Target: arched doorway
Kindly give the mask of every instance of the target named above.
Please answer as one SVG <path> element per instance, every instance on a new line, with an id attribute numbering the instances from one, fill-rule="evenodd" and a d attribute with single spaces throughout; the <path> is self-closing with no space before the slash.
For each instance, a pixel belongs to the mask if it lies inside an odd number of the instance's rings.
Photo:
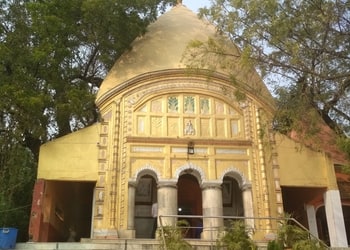
<path id="1" fill-rule="evenodd" d="M 136 238 L 153 238 L 153 231 L 155 220 L 152 216 L 152 204 L 157 202 L 157 186 L 155 178 L 153 176 L 146 174 L 141 177 L 137 183 L 135 194 L 135 233 Z"/>
<path id="2" fill-rule="evenodd" d="M 226 216 L 244 216 L 243 198 L 242 194 L 242 190 L 240 189 L 238 181 L 234 178 L 229 176 L 225 176 L 223 180 L 222 189 L 223 211 L 223 215 Z M 230 219 L 225 219 L 223 224 L 227 227 L 230 226 Z"/>
<path id="3" fill-rule="evenodd" d="M 196 177 L 190 174 L 184 174 L 179 177 L 178 184 L 178 215 L 202 215 L 202 192 Z M 200 228 L 192 228 L 188 230 L 188 231 L 185 237 L 188 238 L 200 238 Z M 182 218 L 188 221 L 191 227 L 201 227 L 202 223 L 200 219 L 196 218 Z"/>

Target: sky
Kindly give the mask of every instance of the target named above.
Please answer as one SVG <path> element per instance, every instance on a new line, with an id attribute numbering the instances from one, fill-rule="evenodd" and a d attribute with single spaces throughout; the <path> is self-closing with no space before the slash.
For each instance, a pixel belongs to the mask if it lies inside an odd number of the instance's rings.
<path id="1" fill-rule="evenodd" d="M 190 9 L 195 12 L 198 12 L 198 9 L 204 7 L 209 7 L 210 5 L 210 0 L 182 0 L 183 5 L 184 5 Z"/>

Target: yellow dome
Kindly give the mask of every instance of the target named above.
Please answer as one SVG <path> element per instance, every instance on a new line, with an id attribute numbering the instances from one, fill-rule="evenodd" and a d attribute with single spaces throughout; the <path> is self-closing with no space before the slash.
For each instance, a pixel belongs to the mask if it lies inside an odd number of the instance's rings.
<path id="1" fill-rule="evenodd" d="M 114 89 L 123 83 L 137 76 L 147 73 L 165 70 L 180 69 L 186 68 L 183 58 L 186 49 L 191 41 L 196 40 L 205 42 L 210 38 L 216 38 L 216 31 L 214 26 L 198 18 L 197 15 L 182 4 L 178 4 L 157 19 L 157 21 L 151 24 L 144 36 L 137 38 L 132 44 L 132 49 L 121 56 L 109 72 L 102 83 L 96 99 L 97 104 L 105 96 L 111 94 Z M 242 67 L 237 67 L 231 59 L 231 65 L 220 69 L 214 69 L 228 77 L 237 71 L 238 79 L 251 89 L 259 89 L 260 94 L 271 97 L 269 92 L 254 70 L 249 70 L 249 78 L 246 70 L 243 77 Z M 238 49 L 229 42 L 229 49 L 234 53 L 239 54 Z M 213 69 L 213 65 L 202 66 L 203 69 Z"/>

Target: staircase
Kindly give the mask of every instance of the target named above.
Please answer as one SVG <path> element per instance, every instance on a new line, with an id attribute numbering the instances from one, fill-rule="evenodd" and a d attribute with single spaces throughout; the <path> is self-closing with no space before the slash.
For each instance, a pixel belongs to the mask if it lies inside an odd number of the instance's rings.
<path id="1" fill-rule="evenodd" d="M 152 239 L 130 239 L 108 240 L 98 240 L 84 239 L 80 242 L 61 242 L 39 243 L 34 243 L 30 242 L 26 243 L 17 243 L 15 249 L 18 250 L 160 250 L 161 248 L 160 241 Z M 202 240 L 185 239 L 193 246 L 193 250 L 215 250 L 215 242 Z M 267 242 L 261 242 L 257 244 L 259 250 L 267 250 Z M 329 248 L 329 250 L 350 250 L 350 248 Z"/>
<path id="2" fill-rule="evenodd" d="M 30 242 L 26 243 L 17 243 L 15 249 L 18 250 L 160 250 L 161 248 L 160 241 L 152 239 L 130 239 L 108 240 L 96 240 L 84 239 L 80 242 L 61 242 L 39 243 L 34 243 Z M 199 240 L 186 239 L 193 247 L 194 250 L 215 250 L 215 242 L 211 241 Z M 262 250 L 266 248 L 266 244 L 260 243 L 258 248 Z"/>

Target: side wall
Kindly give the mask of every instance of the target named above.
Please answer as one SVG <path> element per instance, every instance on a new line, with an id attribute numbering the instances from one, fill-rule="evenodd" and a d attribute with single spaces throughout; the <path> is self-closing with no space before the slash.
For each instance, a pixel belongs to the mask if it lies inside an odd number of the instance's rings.
<path id="1" fill-rule="evenodd" d="M 330 187 L 328 186 L 336 187 L 336 180 L 332 164 L 324 152 L 318 152 L 300 144 L 280 134 L 276 134 L 276 143 L 278 154 L 278 160 L 280 168 L 280 184 L 283 186 L 308 187 Z"/>
<path id="2" fill-rule="evenodd" d="M 40 151 L 37 179 L 55 180 L 62 180 L 93 181 L 97 181 L 97 164 L 99 137 L 99 124 L 96 124 L 78 131 L 60 138 L 56 139 L 41 146 Z"/>

